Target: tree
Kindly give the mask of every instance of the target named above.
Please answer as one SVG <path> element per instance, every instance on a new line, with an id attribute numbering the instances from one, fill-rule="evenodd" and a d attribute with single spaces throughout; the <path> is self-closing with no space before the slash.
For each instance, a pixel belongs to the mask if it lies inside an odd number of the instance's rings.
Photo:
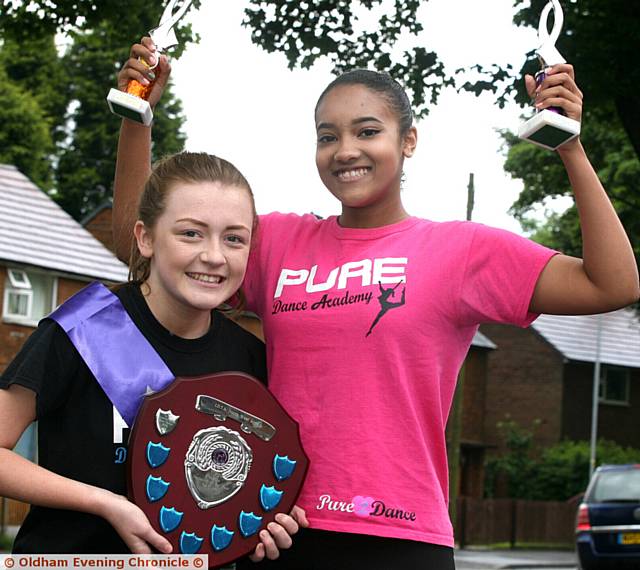
<path id="1" fill-rule="evenodd" d="M 496 65 L 473 68 L 481 75 L 479 80 L 465 81 L 464 69 L 449 74 L 436 53 L 424 46 L 415 46 L 397 54 L 392 50 L 400 38 L 416 34 L 423 29 L 417 17 L 418 8 L 425 0 L 361 0 L 354 2 L 343 0 L 304 0 L 297 2 L 274 0 L 249 0 L 243 25 L 251 29 L 253 42 L 268 51 L 279 51 L 286 55 L 290 67 L 310 67 L 318 58 L 329 57 L 336 72 L 353 67 L 372 67 L 387 71 L 403 82 L 411 93 L 417 114 L 424 117 L 444 87 L 453 85 L 478 94 L 488 91 L 495 93 L 498 105 L 503 105 L 512 95 L 523 105 L 527 103 L 521 79 L 523 73 L 535 71 L 539 66 L 532 51 L 522 70 L 503 69 Z M 559 50 L 579 71 L 579 81 L 591 109 L 608 109 L 617 119 L 627 137 L 636 156 L 640 155 L 640 100 L 636 94 L 636 87 L 640 82 L 640 67 L 633 64 L 640 47 L 640 11 L 636 3 L 625 0 L 581 0 L 563 3 L 565 18 L 564 32 L 559 41 Z M 3 17 L 0 23 L 0 33 L 22 34 L 23 38 L 38 37 L 58 31 L 94 30 L 100 25 L 111 23 L 112 33 L 116 28 L 120 34 L 109 47 L 124 46 L 157 23 L 162 4 L 120 0 L 96 3 L 91 0 L 30 1 L 2 0 Z M 519 0 L 513 0 L 518 10 L 514 18 L 515 24 L 537 27 L 539 15 L 547 0 L 531 0 L 530 7 Z M 377 25 L 364 27 L 360 23 L 364 16 L 377 18 Z M 193 38 L 190 30 L 182 28 L 183 46 Z M 196 0 L 192 9 L 197 9 L 200 3 Z"/>
<path id="2" fill-rule="evenodd" d="M 524 187 L 510 211 L 521 223 L 524 228 L 533 232 L 532 237 L 537 241 L 560 250 L 569 255 L 581 256 L 581 239 L 579 221 L 575 205 L 562 214 L 552 213 L 544 222 L 536 222 L 529 214 L 549 198 L 572 195 L 568 180 L 561 162 L 556 154 L 539 148 L 519 139 L 510 132 L 502 132 L 508 151 L 504 169 L 513 177 L 523 181 Z M 635 247 L 636 256 L 640 259 L 640 220 L 637 215 L 640 208 L 640 197 L 636 190 L 640 185 L 640 162 L 625 131 L 612 110 L 606 107 L 586 111 L 583 121 L 581 137 L 596 171 L 606 188 L 614 206 Z"/>
<path id="3" fill-rule="evenodd" d="M 0 66 L 8 82 L 3 92 L 12 103 L 0 112 L 28 105 L 30 114 L 29 127 L 23 131 L 13 127 L 15 120 L 0 122 L 0 140 L 7 139 L 13 144 L 3 147 L 2 161 L 14 164 L 43 188 L 73 216 L 79 218 L 111 196 L 119 120 L 108 112 L 105 99 L 107 92 L 114 84 L 119 65 L 127 58 L 130 44 L 158 23 L 163 7 L 160 3 L 136 1 L 97 3 L 91 2 L 3 2 L 3 17 L 0 22 L 3 41 L 0 47 Z M 180 101 L 175 98 L 170 86 L 154 114 L 154 157 L 182 150 L 186 138 L 180 130 L 184 120 Z M 197 40 L 187 25 L 176 30 L 183 42 L 173 52 L 178 55 L 188 42 Z M 55 48 L 54 39 L 56 32 L 64 32 L 68 44 L 65 51 Z M 37 126 L 47 132 L 48 143 L 31 141 Z"/>
<path id="4" fill-rule="evenodd" d="M 44 188 L 50 188 L 53 173 L 48 158 L 53 149 L 53 143 L 49 131 L 50 125 L 40 106 L 31 95 L 9 80 L 3 67 L 0 64 L 0 133 L 0 163 L 12 164 L 24 172 L 29 172 L 32 179 L 35 183 Z"/>
<path id="5" fill-rule="evenodd" d="M 590 445 L 589 441 L 577 441 L 565 440 L 544 449 L 534 445 L 534 433 L 539 421 L 535 421 L 530 429 L 524 428 L 508 418 L 497 423 L 507 451 L 500 456 L 490 458 L 486 464 L 485 495 L 489 497 L 495 496 L 497 479 L 506 478 L 508 496 L 517 499 L 564 501 L 586 490 L 589 478 Z M 640 449 L 620 446 L 614 442 L 602 439 L 597 442 L 597 455 L 599 464 L 617 464 L 634 463 L 640 461 Z"/>

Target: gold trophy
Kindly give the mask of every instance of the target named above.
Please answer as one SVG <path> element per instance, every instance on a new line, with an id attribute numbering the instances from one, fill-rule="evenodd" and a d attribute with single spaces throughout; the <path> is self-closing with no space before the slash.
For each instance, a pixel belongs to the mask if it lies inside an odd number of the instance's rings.
<path id="1" fill-rule="evenodd" d="M 564 115 L 563 110 L 557 107 L 551 107 L 537 112 L 536 115 L 521 125 L 518 133 L 519 137 L 547 149 L 554 150 L 579 135 L 580 131 L 580 122 Z M 546 77 L 545 70 L 553 65 L 566 62 L 555 46 L 563 25 L 563 12 L 558 0 L 549 0 L 541 14 L 538 32 L 540 47 L 536 50 L 542 69 L 535 75 L 536 85 L 540 85 Z M 554 14 L 554 25 L 550 35 L 548 31 L 548 18 L 552 9 Z"/>
<path id="2" fill-rule="evenodd" d="M 132 79 L 127 86 L 126 93 L 114 88 L 110 89 L 107 99 L 110 110 L 115 114 L 142 124 L 146 126 L 150 125 L 153 119 L 153 112 L 147 100 L 153 86 L 153 82 L 146 86 Z M 140 59 L 151 71 L 158 66 L 159 55 L 169 48 L 179 43 L 172 28 L 184 15 L 191 4 L 191 0 L 169 0 L 162 15 L 159 25 L 148 33 L 157 49 L 156 63 L 152 66 Z"/>

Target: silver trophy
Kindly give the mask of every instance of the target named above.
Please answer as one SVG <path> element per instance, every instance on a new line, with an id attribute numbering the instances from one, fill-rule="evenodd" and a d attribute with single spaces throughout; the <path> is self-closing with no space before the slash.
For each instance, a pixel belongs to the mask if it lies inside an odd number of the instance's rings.
<path id="1" fill-rule="evenodd" d="M 519 138 L 526 140 L 547 149 L 554 150 L 579 135 L 580 131 L 580 122 L 564 115 L 562 109 L 556 107 L 540 110 L 533 117 L 520 126 L 518 133 Z M 536 51 L 542 68 L 535 76 L 536 84 L 540 85 L 546 77 L 545 70 L 553 65 L 567 62 L 555 47 L 563 25 L 563 14 L 561 6 L 558 0 L 549 0 L 541 13 L 538 31 L 540 46 Z M 554 24 L 550 35 L 548 29 L 548 19 L 552 9 L 554 14 Z"/>
<path id="2" fill-rule="evenodd" d="M 113 113 L 122 117 L 141 123 L 146 126 L 150 125 L 153 119 L 153 112 L 147 100 L 153 86 L 153 81 L 148 85 L 144 85 L 132 79 L 127 86 L 126 92 L 111 88 L 107 97 L 108 106 Z M 162 15 L 159 25 L 149 32 L 157 51 L 156 63 L 152 66 L 143 60 L 140 60 L 151 70 L 158 66 L 159 55 L 169 48 L 178 44 L 173 28 L 184 15 L 188 9 L 192 0 L 169 0 Z"/>

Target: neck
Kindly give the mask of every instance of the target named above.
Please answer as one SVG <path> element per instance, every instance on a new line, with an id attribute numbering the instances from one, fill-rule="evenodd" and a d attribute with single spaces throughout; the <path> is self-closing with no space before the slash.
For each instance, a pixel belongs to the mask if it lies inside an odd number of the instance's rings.
<path id="1" fill-rule="evenodd" d="M 338 221 L 342 227 L 355 228 L 371 228 L 380 227 L 393 224 L 406 219 L 409 215 L 405 209 L 399 197 L 398 200 L 391 203 L 379 203 L 368 206 L 353 208 L 343 206 L 341 214 Z"/>
<path id="2" fill-rule="evenodd" d="M 146 281 L 141 287 L 142 292 L 149 308 L 158 322 L 173 335 L 186 339 L 198 339 L 207 333 L 211 325 L 211 311 L 196 309 L 165 298 L 158 294 L 159 287 L 154 287 Z"/>

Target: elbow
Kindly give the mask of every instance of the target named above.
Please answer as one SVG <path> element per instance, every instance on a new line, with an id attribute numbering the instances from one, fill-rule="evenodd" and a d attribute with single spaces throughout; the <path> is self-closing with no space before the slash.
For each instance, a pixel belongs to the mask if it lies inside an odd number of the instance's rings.
<path id="1" fill-rule="evenodd" d="M 610 298 L 611 304 L 614 306 L 609 310 L 615 310 L 627 307 L 636 304 L 640 299 L 640 283 L 634 282 L 625 287 L 620 289 L 618 293 Z"/>
<path id="2" fill-rule="evenodd" d="M 115 226 L 112 229 L 112 233 L 114 249 L 114 253 L 119 260 L 128 266 L 130 260 L 132 243 L 130 239 L 123 239 L 123 232 L 119 231 Z"/>

